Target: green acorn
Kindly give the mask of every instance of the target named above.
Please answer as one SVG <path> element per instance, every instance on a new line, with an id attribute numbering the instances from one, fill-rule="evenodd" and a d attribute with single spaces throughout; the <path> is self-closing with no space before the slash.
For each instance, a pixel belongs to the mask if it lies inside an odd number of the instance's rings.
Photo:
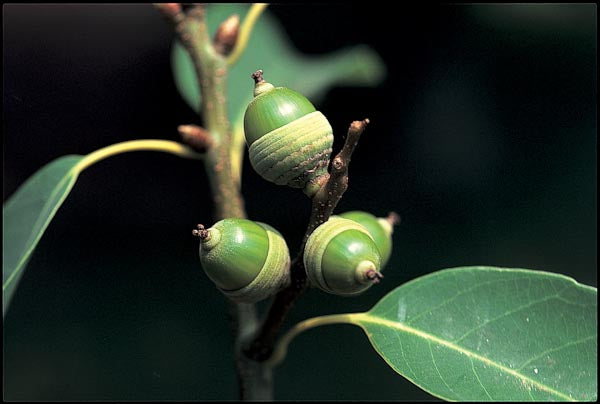
<path id="1" fill-rule="evenodd" d="M 326 117 L 314 107 L 310 101 L 300 93 L 284 87 L 275 87 L 263 79 L 261 69 L 251 76 L 255 79 L 254 98 L 247 107 L 244 118 L 244 131 L 251 164 L 256 171 L 265 179 L 279 185 L 287 185 L 294 188 L 302 188 L 308 196 L 312 196 L 319 188 L 318 178 L 326 174 L 333 143 L 333 131 Z"/>
<path id="2" fill-rule="evenodd" d="M 290 282 L 290 260 L 289 251 L 285 241 L 278 231 L 266 224 L 245 219 L 230 218 L 222 220 L 216 223 L 210 228 L 206 230 L 201 224 L 193 233 L 200 238 L 199 256 L 202 266 L 207 275 L 225 295 L 237 302 L 252 303 L 262 300 L 274 294 Z"/>
<path id="3" fill-rule="evenodd" d="M 392 249 L 392 243 L 393 225 L 397 223 L 399 219 L 398 215 L 392 212 L 388 218 L 378 218 L 370 213 L 361 211 L 349 211 L 338 215 L 341 217 L 352 220 L 362 225 L 368 230 L 379 250 L 381 257 L 381 266 L 385 267 L 391 255 Z"/>
<path id="4" fill-rule="evenodd" d="M 303 259 L 307 275 L 313 285 L 329 293 L 340 295 L 355 295 L 363 292 L 383 277 L 380 272 L 381 268 L 381 260 L 379 251 L 368 231 L 361 225 L 353 220 L 332 216 L 328 221 L 320 225 L 310 236 L 306 244 Z"/>

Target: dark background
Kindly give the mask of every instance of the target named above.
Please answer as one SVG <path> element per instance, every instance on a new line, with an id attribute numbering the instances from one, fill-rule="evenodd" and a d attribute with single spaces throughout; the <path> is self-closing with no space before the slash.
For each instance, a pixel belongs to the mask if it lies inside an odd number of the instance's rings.
<path id="1" fill-rule="evenodd" d="M 351 162 L 350 185 L 337 211 L 359 209 L 382 215 L 393 209 L 403 217 L 394 237 L 394 253 L 383 283 L 357 298 L 339 298 L 312 289 L 297 305 L 287 325 L 315 315 L 366 310 L 393 288 L 422 274 L 449 267 L 480 264 L 537 269 L 566 274 L 583 283 L 596 286 L 596 118 L 597 75 L 596 5 L 429 5 L 425 8 L 403 7 L 396 13 L 381 6 L 333 5 L 271 5 L 296 47 L 309 54 L 324 53 L 363 42 L 372 46 L 383 58 L 389 71 L 385 82 L 377 88 L 334 88 L 318 107 L 329 119 L 337 133 L 336 148 L 349 121 L 369 117 L 372 121 Z M 189 232 L 197 222 L 211 222 L 207 180 L 199 163 L 160 153 L 135 153 L 112 157 L 86 170 L 57 214 L 32 257 L 4 321 L 4 400 L 168 400 L 237 399 L 225 302 L 198 266 L 197 242 Z M 41 166 L 66 153 L 84 154 L 113 143 L 138 138 L 177 139 L 176 125 L 199 121 L 176 92 L 169 66 L 172 30 L 150 5 L 134 5 L 3 5 L 3 91 L 4 200 Z M 358 327 L 339 325 L 310 330 L 293 341 L 287 360 L 275 372 L 276 399 L 428 400 L 433 398 L 393 372 L 373 350 Z M 245 160 L 243 185 L 249 217 L 275 225 L 285 236 L 294 256 L 309 213 L 309 202 L 299 191 L 273 185 L 258 177 Z"/>

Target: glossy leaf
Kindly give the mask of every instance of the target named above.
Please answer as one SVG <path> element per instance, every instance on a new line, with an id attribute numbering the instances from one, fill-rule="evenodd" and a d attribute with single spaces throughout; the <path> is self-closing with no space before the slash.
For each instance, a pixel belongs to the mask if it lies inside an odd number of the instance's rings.
<path id="1" fill-rule="evenodd" d="M 262 68 L 265 73 L 265 79 L 276 86 L 284 86 L 300 92 L 316 104 L 319 100 L 332 85 L 375 85 L 383 79 L 385 68 L 379 56 L 368 47 L 361 45 L 337 51 L 326 55 L 314 56 L 303 55 L 296 50 L 278 21 L 267 10 L 257 22 L 252 33 L 246 50 L 236 64 L 231 67 L 228 77 L 228 92 L 227 97 L 228 109 L 232 123 L 242 119 L 245 108 L 253 96 L 254 81 L 249 76 L 255 71 Z M 175 40 L 173 46 L 171 59 L 175 82 L 180 93 L 188 105 L 198 113 L 200 109 L 200 96 L 195 73 L 191 59 L 181 44 Z M 207 20 L 210 32 L 214 33 L 219 24 L 232 14 L 237 14 L 242 18 L 246 15 L 249 5 L 232 4 L 211 4 L 207 9 Z"/>
<path id="2" fill-rule="evenodd" d="M 16 287 L 23 273 L 24 268 L 41 237 L 52 219 L 72 188 L 77 178 L 78 173 L 72 169 L 82 160 L 84 156 L 74 155 L 68 155 L 57 159 L 49 163 L 27 180 L 4 205 L 3 210 L 3 315 L 5 314 Z"/>
<path id="3" fill-rule="evenodd" d="M 149 150 L 166 152 L 188 158 L 200 158 L 201 156 L 188 147 L 172 141 L 150 139 L 129 141 L 111 145 L 84 156 L 78 155 L 70 155 L 61 157 L 47 164 L 39 170 L 23 184 L 19 188 L 6 202 L 3 207 L 3 317 L 6 313 L 8 306 L 30 257 L 46 229 L 72 188 L 79 174 L 86 168 L 98 161 L 116 154 L 134 151 Z"/>
<path id="4" fill-rule="evenodd" d="M 414 280 L 397 288 L 386 296 L 368 312 L 349 316 L 352 322 L 362 327 L 376 350 L 393 369 L 428 392 L 445 400 L 460 401 L 584 401 L 597 399 L 597 289 L 579 284 L 566 276 L 537 271 L 488 267 L 465 267 L 440 271 Z"/>

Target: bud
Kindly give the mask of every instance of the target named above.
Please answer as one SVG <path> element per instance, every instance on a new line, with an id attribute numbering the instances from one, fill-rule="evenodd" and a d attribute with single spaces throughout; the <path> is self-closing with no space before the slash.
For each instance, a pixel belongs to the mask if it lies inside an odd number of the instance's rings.
<path id="1" fill-rule="evenodd" d="M 213 140 L 208 131 L 203 128 L 196 125 L 190 125 L 182 125 L 178 126 L 178 130 L 181 137 L 183 141 L 195 150 L 200 152 L 204 152 L 212 146 Z"/>
<path id="2" fill-rule="evenodd" d="M 223 21 L 217 30 L 213 41 L 215 49 L 219 54 L 226 56 L 232 51 L 237 41 L 239 30 L 240 21 L 238 15 L 233 15 Z"/>
<path id="3" fill-rule="evenodd" d="M 182 8 L 180 3 L 154 3 L 154 7 L 163 13 L 164 16 L 173 21 L 176 22 L 180 21 L 183 17 Z"/>

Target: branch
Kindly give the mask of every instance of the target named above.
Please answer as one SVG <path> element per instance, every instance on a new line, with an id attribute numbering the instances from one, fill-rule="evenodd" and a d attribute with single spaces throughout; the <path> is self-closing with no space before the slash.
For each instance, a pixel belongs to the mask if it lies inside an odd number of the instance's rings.
<path id="1" fill-rule="evenodd" d="M 215 219 L 219 220 L 232 217 L 245 218 L 244 202 L 239 185 L 239 178 L 233 175 L 231 164 L 232 155 L 230 123 L 227 115 L 226 86 L 228 67 L 225 57 L 216 49 L 208 33 L 204 5 L 196 4 L 182 12 L 178 3 L 155 4 L 171 22 L 178 39 L 188 52 L 192 60 L 202 96 L 200 108 L 205 131 L 201 131 L 199 127 L 182 127 L 185 136 L 205 151 L 204 156 L 204 165 L 209 181 L 215 209 Z M 229 301 L 229 308 L 235 342 L 235 359 L 240 388 L 241 399 L 262 400 L 272 400 L 272 380 L 270 370 L 261 364 L 250 360 L 242 354 L 241 348 L 248 336 L 256 329 L 257 319 L 254 304 L 239 304 Z M 227 42 L 230 38 L 222 32 L 215 44 L 223 51 L 222 41 Z M 194 131 L 191 136 L 189 130 Z"/>
<path id="2" fill-rule="evenodd" d="M 277 294 L 255 339 L 244 352 L 251 358 L 258 361 L 264 361 L 272 355 L 275 338 L 294 302 L 304 293 L 308 286 L 308 280 L 306 276 L 303 260 L 303 256 L 306 243 L 311 233 L 320 225 L 328 220 L 346 190 L 348 186 L 348 169 L 352 154 L 362 134 L 369 122 L 368 118 L 361 121 L 355 121 L 350 125 L 343 149 L 332 159 L 330 167 L 330 173 L 317 193 L 313 196 L 311 216 L 305 233 L 299 253 L 291 264 L 291 284 Z"/>
<path id="3" fill-rule="evenodd" d="M 197 4 L 186 10 L 183 20 L 179 20 L 174 27 L 175 33 L 191 57 L 202 95 L 200 108 L 204 127 L 208 133 L 203 138 L 202 143 L 206 146 L 211 146 L 206 149 L 205 167 L 211 187 L 215 210 L 216 220 L 232 217 L 246 217 L 243 198 L 240 192 L 238 179 L 233 176 L 233 171 L 231 167 L 231 134 L 230 125 L 227 113 L 226 92 L 226 85 L 228 69 L 225 57 L 216 51 L 209 36 L 205 16 L 205 6 Z"/>

